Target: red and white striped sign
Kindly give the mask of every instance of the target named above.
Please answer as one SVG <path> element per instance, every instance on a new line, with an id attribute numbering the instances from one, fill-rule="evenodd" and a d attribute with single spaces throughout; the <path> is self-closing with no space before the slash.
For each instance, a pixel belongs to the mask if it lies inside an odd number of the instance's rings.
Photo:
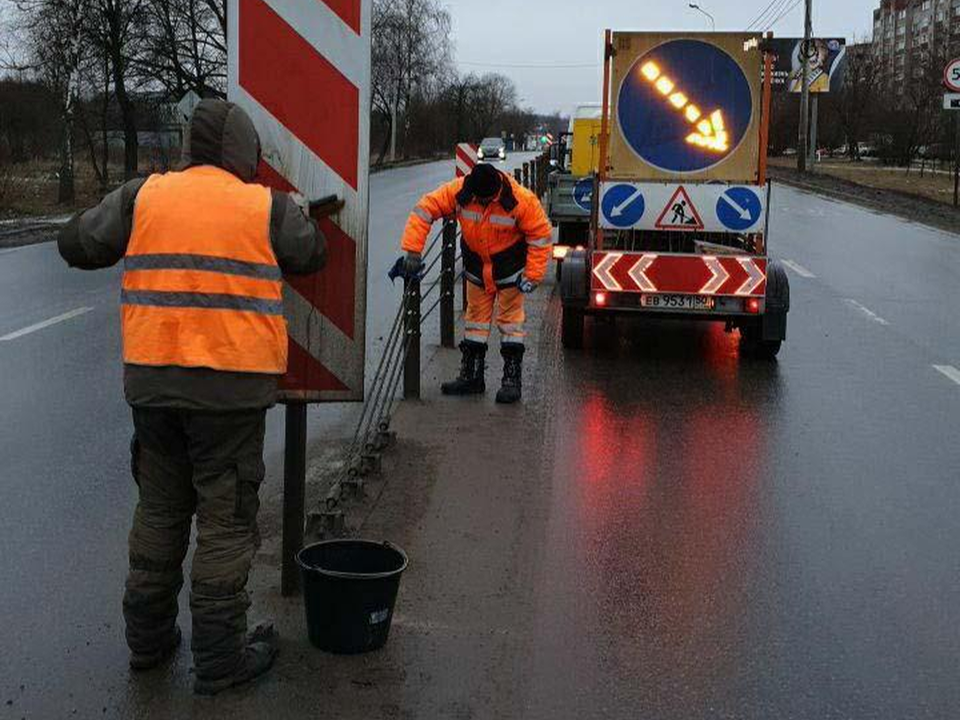
<path id="1" fill-rule="evenodd" d="M 249 112 L 261 136 L 263 156 L 257 180 L 277 189 L 296 190 L 312 200 L 334 194 L 345 201 L 345 207 L 332 219 L 319 221 L 329 247 L 325 270 L 311 276 L 285 279 L 284 302 L 290 338 L 289 369 L 281 384 L 282 397 L 313 402 L 363 399 L 368 225 L 371 0 L 228 0 L 228 98 Z"/>
<path id="2" fill-rule="evenodd" d="M 455 156 L 456 164 L 456 177 L 463 177 L 469 174 L 479 161 L 478 154 L 479 149 L 477 145 L 466 143 L 461 143 L 456 146 Z"/>
<path id="3" fill-rule="evenodd" d="M 613 252 L 594 252 L 593 259 L 592 287 L 596 290 L 641 293 L 669 293 L 749 297 L 764 297 L 766 289 L 766 258 L 741 255 L 719 256 Z"/>

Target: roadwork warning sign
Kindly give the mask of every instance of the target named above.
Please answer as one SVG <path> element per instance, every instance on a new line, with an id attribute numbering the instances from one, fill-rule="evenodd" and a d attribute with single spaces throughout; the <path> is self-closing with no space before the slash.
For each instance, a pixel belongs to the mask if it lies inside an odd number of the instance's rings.
<path id="1" fill-rule="evenodd" d="M 681 185 L 676 190 L 670 198 L 660 214 L 655 224 L 655 229 L 677 231 L 700 231 L 704 230 L 704 224 L 696 207 L 685 188 Z"/>

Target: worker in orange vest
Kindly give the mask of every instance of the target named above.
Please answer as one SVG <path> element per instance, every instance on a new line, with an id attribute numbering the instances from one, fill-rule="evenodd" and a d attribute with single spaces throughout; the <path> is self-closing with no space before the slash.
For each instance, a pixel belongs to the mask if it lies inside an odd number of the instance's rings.
<path id="1" fill-rule="evenodd" d="M 59 234 L 59 252 L 72 268 L 99 269 L 125 261 L 120 301 L 125 395 L 133 410 L 132 472 L 140 493 L 129 538 L 129 572 L 123 606 L 132 669 L 154 668 L 175 653 L 182 637 L 176 622 L 183 564 L 196 514 L 197 544 L 191 575 L 192 646 L 195 666 L 194 692 L 209 695 L 256 678 L 272 666 L 277 650 L 277 635 L 269 624 L 248 635 L 246 582 L 258 544 L 259 487 L 264 477 L 263 447 L 266 409 L 275 403 L 278 377 L 286 371 L 288 340 L 282 300 L 282 273 L 312 273 L 324 264 L 325 241 L 302 198 L 251 183 L 259 164 L 260 142 L 252 121 L 240 107 L 220 100 L 203 100 L 191 118 L 184 146 L 185 170 L 130 181 L 110 194 L 96 207 L 76 215 Z"/>
<path id="2" fill-rule="evenodd" d="M 552 228 L 537 197 L 510 177 L 488 164 L 480 163 L 466 177 L 457 179 L 422 197 L 409 217 L 402 239 L 404 273 L 409 277 L 416 275 L 422 266 L 422 254 L 431 225 L 441 218 L 456 217 L 461 224 L 463 266 L 467 284 L 467 308 L 465 316 L 465 339 L 461 342 L 462 362 L 459 377 L 441 386 L 443 394 L 456 395 L 480 394 L 485 392 L 485 359 L 495 304 L 504 368 L 502 384 L 495 400 L 500 403 L 514 403 L 521 399 L 525 329 L 524 295 L 533 292 L 544 278 L 551 254 Z"/>

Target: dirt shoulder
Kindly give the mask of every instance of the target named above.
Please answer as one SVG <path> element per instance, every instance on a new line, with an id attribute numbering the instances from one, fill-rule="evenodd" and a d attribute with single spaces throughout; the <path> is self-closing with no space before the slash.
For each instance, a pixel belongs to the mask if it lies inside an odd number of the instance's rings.
<path id="1" fill-rule="evenodd" d="M 960 210 L 950 205 L 915 193 L 887 188 L 870 186 L 823 172 L 800 174 L 793 167 L 771 166 L 768 173 L 771 179 L 794 187 L 855 204 L 960 235 Z"/>

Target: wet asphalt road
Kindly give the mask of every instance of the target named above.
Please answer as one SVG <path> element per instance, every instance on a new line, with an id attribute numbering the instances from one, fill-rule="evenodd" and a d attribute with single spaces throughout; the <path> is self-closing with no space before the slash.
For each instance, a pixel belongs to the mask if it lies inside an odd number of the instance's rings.
<path id="1" fill-rule="evenodd" d="M 960 447 L 960 385 L 933 366 L 960 367 L 960 238 L 778 186 L 775 195 L 771 255 L 788 260 L 793 299 L 787 341 L 777 364 L 740 361 L 735 337 L 714 326 L 620 322 L 616 329 L 595 325 L 586 352 L 560 353 L 545 377 L 545 445 L 554 461 L 547 474 L 551 499 L 536 604 L 525 708 L 529 717 L 770 718 L 951 718 L 960 715 Z"/>
<path id="2" fill-rule="evenodd" d="M 519 694 L 500 699 L 498 717 L 735 718 L 951 718 L 960 706 L 960 568 L 955 549 L 960 543 L 960 386 L 933 366 L 960 368 L 960 303 L 954 290 L 960 271 L 960 238 L 778 186 L 775 192 L 771 255 L 789 261 L 793 298 L 788 341 L 776 364 L 740 362 L 735 337 L 718 327 L 628 322 L 589 330 L 587 351 L 564 354 L 549 334 L 541 354 L 542 422 L 527 431 L 545 455 L 529 476 L 542 484 L 528 533 L 517 541 L 532 548 L 532 585 L 514 589 L 533 609 L 516 642 L 524 654 L 501 667 L 474 668 L 463 654 L 463 673 L 488 672 L 495 688 L 519 667 L 523 681 Z M 67 272 L 51 245 L 0 253 L 0 337 L 70 311 L 93 308 L 63 322 L 0 343 L 0 473 L 5 500 L 0 505 L 0 612 L 4 625 L 0 670 L 0 717 L 52 718 L 96 715 L 101 700 L 115 717 L 128 692 L 119 603 L 134 490 L 128 471 L 129 418 L 121 396 L 116 301 L 119 272 Z M 369 353 L 372 361 L 400 291 L 378 280 L 391 261 L 404 217 L 420 193 L 451 175 L 449 162 L 374 175 L 371 258 Z M 311 428 L 316 439 L 348 433 L 352 407 L 314 410 Z M 269 487 L 276 488 L 280 424 L 272 416 Z M 158 706 L 184 690 L 159 683 L 154 692 Z M 523 459 L 508 458 L 503 472 L 519 472 Z M 489 716 L 483 705 L 467 707 L 476 718 Z"/>
<path id="3" fill-rule="evenodd" d="M 104 708 L 125 694 L 126 677 L 113 671 L 125 665 L 120 598 L 126 570 L 126 539 L 136 495 L 129 469 L 130 416 L 122 397 L 118 313 L 120 268 L 91 272 L 68 270 L 51 242 L 0 251 L 0 486 L 4 490 L 0 510 L 0 612 L 3 646 L 0 650 L 0 717 L 58 718 L 68 716 L 78 705 L 87 712 L 103 698 Z M 386 282 L 385 274 L 399 253 L 399 238 L 407 216 L 421 194 L 454 177 L 452 160 L 372 175 L 367 343 L 368 366 L 374 365 L 403 290 Z M 357 409 L 354 404 L 310 408 L 310 438 L 317 443 L 351 435 Z M 268 476 L 263 492 L 278 492 L 282 461 L 282 409 L 270 412 L 267 443 Z M 516 153 L 502 167 L 509 170 L 533 155 Z M 425 342 L 437 342 L 437 323 L 425 325 Z M 43 328 L 35 326 L 68 316 Z"/>

